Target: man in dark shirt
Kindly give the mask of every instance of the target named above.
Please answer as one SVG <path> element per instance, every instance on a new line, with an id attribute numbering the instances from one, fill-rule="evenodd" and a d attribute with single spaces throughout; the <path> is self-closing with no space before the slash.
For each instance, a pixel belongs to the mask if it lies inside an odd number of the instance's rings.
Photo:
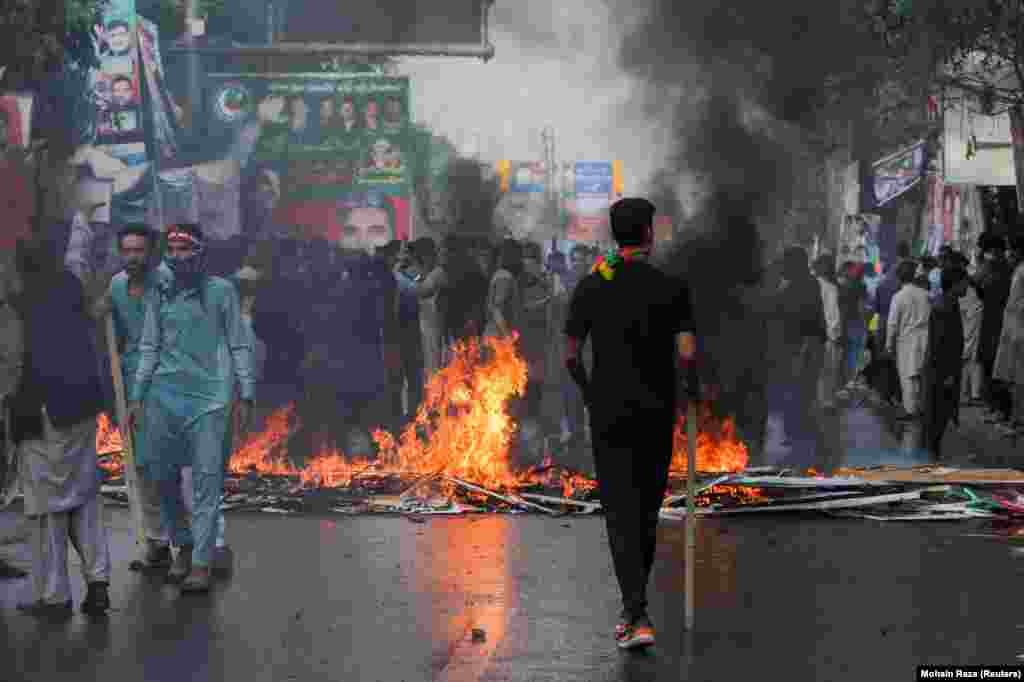
<path id="1" fill-rule="evenodd" d="M 647 262 L 653 243 L 654 206 L 645 199 L 630 198 L 617 201 L 610 210 L 612 230 L 620 249 L 599 260 L 592 273 L 580 281 L 572 298 L 566 326 L 566 367 L 580 386 L 590 412 L 594 457 L 611 552 L 624 603 L 623 621 L 616 629 L 617 646 L 627 649 L 654 644 L 654 631 L 646 609 L 646 590 L 655 552 L 658 515 L 664 497 L 672 451 L 678 387 L 677 358 L 691 368 L 697 348 L 688 286 L 657 270 Z M 589 378 L 579 358 L 582 347 L 589 337 L 593 347 L 593 376 Z"/>

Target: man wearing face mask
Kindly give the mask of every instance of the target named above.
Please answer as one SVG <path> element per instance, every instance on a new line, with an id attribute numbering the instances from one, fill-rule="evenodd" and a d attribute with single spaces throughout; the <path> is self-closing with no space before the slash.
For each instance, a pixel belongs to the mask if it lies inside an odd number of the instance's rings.
<path id="1" fill-rule="evenodd" d="M 236 415 L 243 431 L 249 426 L 255 389 L 252 338 L 242 319 L 237 291 L 229 281 L 207 275 L 204 260 L 205 241 L 199 225 L 181 224 L 168 227 L 165 263 L 174 276 L 147 294 L 138 368 L 130 396 L 130 420 L 143 443 L 141 465 L 160 488 L 162 519 L 171 528 L 181 513 L 178 486 L 184 468 L 192 466 L 193 502 L 191 529 L 174 528 L 173 544 L 178 546 L 191 570 L 181 586 L 184 592 L 205 592 L 209 591 L 225 464 L 225 444 L 230 428 L 232 404 L 236 383 L 240 394 Z"/>
<path id="2" fill-rule="evenodd" d="M 118 248 L 125 268 L 114 276 L 107 291 L 94 308 L 94 317 L 101 319 L 112 311 L 120 354 L 122 372 L 126 395 L 130 395 L 140 360 L 139 342 L 142 334 L 145 310 L 145 296 L 163 282 L 169 281 L 173 276 L 166 264 L 156 262 L 154 256 L 159 236 L 143 224 L 130 224 L 119 233 Z M 138 475 L 146 548 L 142 559 L 132 564 L 132 568 L 143 570 L 158 570 L 170 568 L 169 579 L 181 580 L 187 575 L 189 567 L 183 563 L 186 557 L 182 552 L 173 567 L 170 545 L 171 534 L 162 519 L 158 486 L 143 467 L 138 467 Z M 182 477 L 180 496 L 183 511 L 192 507 L 191 471 Z M 223 536 L 224 524 L 222 514 L 218 524 L 217 547 L 225 547 Z M 179 525 L 188 525 L 188 514 L 182 513 L 175 522 Z M 134 438 L 137 464 L 140 460 L 139 451 L 142 439 Z"/>

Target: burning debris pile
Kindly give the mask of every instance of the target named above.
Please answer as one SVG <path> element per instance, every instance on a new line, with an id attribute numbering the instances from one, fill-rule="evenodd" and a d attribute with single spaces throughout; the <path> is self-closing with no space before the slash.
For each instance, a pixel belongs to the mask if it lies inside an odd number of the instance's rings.
<path id="1" fill-rule="evenodd" d="M 470 512 L 594 513 L 601 509 L 596 481 L 558 463 L 558 456 L 550 451 L 542 464 L 515 471 L 510 455 L 518 426 L 508 412 L 508 401 L 525 390 L 527 366 L 516 351 L 515 340 L 487 339 L 484 344 L 472 340 L 456 349 L 450 362 L 431 379 L 415 419 L 399 436 L 378 430 L 372 435 L 376 451 L 352 455 L 332 450 L 321 451 L 300 466 L 289 453 L 289 441 L 301 424 L 292 405 L 270 414 L 263 430 L 246 438 L 230 458 L 223 502 L 224 509 L 284 513 L 346 513 L 460 514 Z M 847 469 L 827 478 L 812 470 L 800 472 L 767 468 L 747 469 L 747 450 L 737 438 L 733 420 L 717 418 L 708 404 L 699 409 L 697 450 L 698 514 L 711 516 L 777 512 L 822 512 L 837 516 L 878 521 L 944 520 L 1024 517 L 1024 472 L 1009 470 L 959 470 L 940 467 Z M 113 501 L 127 504 L 118 433 L 109 419 L 101 415 L 96 443 L 108 480 L 102 491 Z M 676 427 L 670 489 L 661 513 L 664 519 L 685 519 L 686 425 L 682 416 Z"/>
<path id="2" fill-rule="evenodd" d="M 764 512 L 823 512 L 837 517 L 881 521 L 908 521 L 1024 518 L 1024 472 L 1013 470 L 966 470 L 935 466 L 908 468 L 882 467 L 871 469 L 840 469 L 833 477 L 824 477 L 813 471 L 801 472 L 763 468 L 707 479 L 698 489 L 697 506 L 699 515 L 724 515 Z M 678 520 L 686 517 L 686 495 L 678 495 L 667 498 L 661 513 L 663 519 Z"/>
<path id="3" fill-rule="evenodd" d="M 584 474 L 558 464 L 550 450 L 541 465 L 514 471 L 510 454 L 518 426 L 508 412 L 508 400 L 524 393 L 528 371 L 512 339 L 470 340 L 456 348 L 449 363 L 432 377 L 426 388 L 426 396 L 413 422 L 398 436 L 378 430 L 373 435 L 376 452 L 351 455 L 333 450 L 323 451 L 299 466 L 288 453 L 289 441 L 300 425 L 292 405 L 268 416 L 263 431 L 250 435 L 231 456 L 225 486 L 224 508 L 287 512 L 311 511 L 349 513 L 379 511 L 454 513 L 477 510 L 555 513 L 571 511 L 591 513 L 599 509 L 596 482 Z M 700 418 L 697 460 L 699 470 L 715 473 L 742 471 L 747 464 L 747 450 L 737 438 L 732 420 L 716 420 L 706 408 Z M 120 457 L 120 437 L 109 419 L 101 415 L 96 443 L 108 481 L 104 489 L 110 498 L 127 503 Z M 682 417 L 676 428 L 672 473 L 676 479 L 686 473 L 685 426 Z"/>

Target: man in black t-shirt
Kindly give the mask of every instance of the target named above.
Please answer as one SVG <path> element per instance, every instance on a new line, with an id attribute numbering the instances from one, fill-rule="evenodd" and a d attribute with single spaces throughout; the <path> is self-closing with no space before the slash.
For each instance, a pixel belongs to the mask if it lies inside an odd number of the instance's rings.
<path id="1" fill-rule="evenodd" d="M 595 463 L 613 562 L 624 601 L 623 622 L 615 629 L 618 647 L 628 649 L 654 644 L 654 630 L 647 613 L 646 589 L 654 557 L 658 516 L 664 496 L 672 454 L 677 395 L 680 376 L 676 362 L 692 370 L 697 342 L 688 287 L 651 266 L 647 261 L 653 242 L 654 207 L 648 200 L 631 198 L 618 201 L 610 210 L 612 230 L 620 249 L 598 260 L 592 273 L 580 281 L 572 297 L 566 328 L 566 367 L 580 387 L 590 412 Z M 582 346 L 590 338 L 593 352 L 592 378 L 579 360 Z"/>

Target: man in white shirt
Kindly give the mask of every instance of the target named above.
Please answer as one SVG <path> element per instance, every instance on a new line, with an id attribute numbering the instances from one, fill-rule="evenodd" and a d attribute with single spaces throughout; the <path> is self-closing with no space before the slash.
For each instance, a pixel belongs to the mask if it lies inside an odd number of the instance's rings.
<path id="1" fill-rule="evenodd" d="M 888 320 L 886 352 L 895 355 L 900 378 L 904 408 L 910 418 L 920 415 L 921 377 L 926 358 L 928 339 L 928 326 L 931 310 L 928 291 L 915 283 L 916 264 L 911 261 L 903 261 L 898 265 L 897 276 L 902 286 L 892 300 Z"/>

